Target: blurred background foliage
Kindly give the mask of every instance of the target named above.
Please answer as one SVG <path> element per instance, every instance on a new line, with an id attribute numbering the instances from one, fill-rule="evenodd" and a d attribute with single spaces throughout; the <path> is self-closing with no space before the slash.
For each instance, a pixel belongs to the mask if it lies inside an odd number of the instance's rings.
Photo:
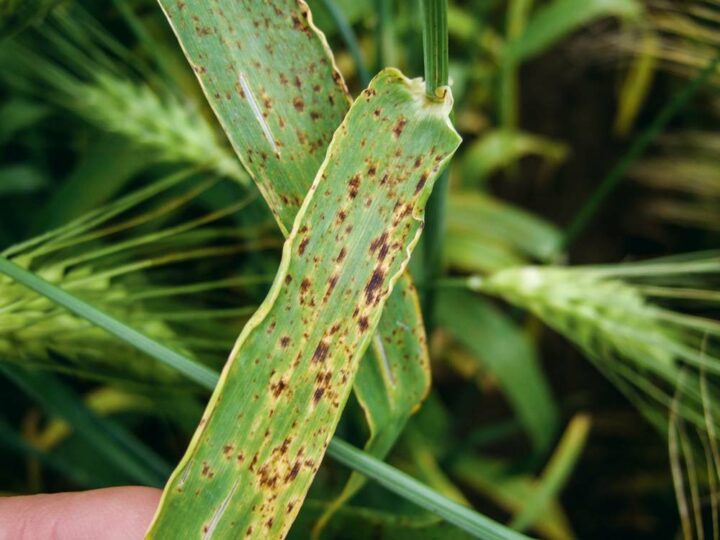
<path id="1" fill-rule="evenodd" d="M 663 538 L 717 531 L 718 456 L 714 415 L 720 407 L 718 336 L 720 200 L 719 83 L 715 71 L 630 168 L 590 221 L 571 239 L 565 233 L 628 147 L 718 54 L 720 3 L 710 0 L 469 0 L 449 2 L 450 75 L 455 101 L 455 122 L 465 141 L 450 168 L 451 187 L 443 246 L 446 275 L 437 286 L 436 318 L 430 336 L 434 389 L 388 460 L 452 498 L 542 538 Z M 283 236 L 225 140 L 158 6 L 153 1 L 0 0 L 0 242 L 6 256 L 160 341 L 213 367 L 220 367 L 242 325 L 263 298 L 278 263 Z M 184 448 L 204 406 L 204 392 L 98 329 L 2 276 L 0 283 L 1 490 L 13 494 L 135 483 L 161 485 Z M 420 13 L 416 3 L 385 0 L 315 0 L 310 3 L 316 24 L 326 33 L 351 90 L 356 95 L 379 68 L 391 65 L 420 77 L 423 63 Z M 370 483 L 319 530 L 314 525 L 347 480 L 348 470 L 325 462 L 291 536 L 333 538 L 465 538 L 463 534 Z M 338 433 L 361 446 L 367 434 L 360 406 L 351 400 Z M 410 264 L 423 293 L 422 256 Z"/>

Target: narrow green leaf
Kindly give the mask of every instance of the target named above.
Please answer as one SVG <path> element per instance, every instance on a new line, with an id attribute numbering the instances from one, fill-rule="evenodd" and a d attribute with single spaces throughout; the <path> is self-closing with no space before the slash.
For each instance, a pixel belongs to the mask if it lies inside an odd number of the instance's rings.
<path id="1" fill-rule="evenodd" d="M 547 160 L 548 164 L 557 165 L 564 161 L 568 153 L 568 147 L 561 142 L 537 135 L 515 130 L 503 129 L 494 129 L 485 134 L 474 142 L 465 150 L 461 162 L 462 175 L 464 184 L 468 186 L 484 185 L 490 175 L 526 156 L 537 156 Z"/>
<path id="2" fill-rule="evenodd" d="M 525 507 L 528 501 L 533 499 L 541 486 L 536 478 L 529 475 L 513 473 L 511 464 L 485 457 L 465 456 L 452 465 L 452 473 L 461 482 L 491 500 L 500 507 L 512 514 L 519 512 Z M 548 497 L 542 515 L 532 524 L 532 528 L 544 538 L 551 540 L 570 540 L 574 538 L 569 522 L 562 508 L 556 499 Z"/>
<path id="3" fill-rule="evenodd" d="M 522 255 L 515 260 L 530 258 L 544 261 L 551 258 L 556 252 L 561 242 L 561 231 L 552 224 L 524 210 L 486 194 L 466 191 L 458 191 L 450 195 L 448 218 L 448 236 L 459 242 L 466 241 L 506 248 L 508 257 L 514 254 Z M 463 254 L 458 253 L 457 258 L 463 260 Z"/>
<path id="4" fill-rule="evenodd" d="M 454 527 L 432 515 L 414 516 L 397 515 L 390 512 L 367 508 L 346 506 L 338 511 L 335 517 L 323 531 L 322 540 L 367 540 L 371 538 L 386 538 L 394 540 L 463 540 L 473 537 L 462 529 Z M 329 506 L 325 503 L 315 500 L 307 500 L 297 520 L 288 536 L 289 540 L 307 540 L 311 536 L 314 522 L 329 511 Z"/>
<path id="5" fill-rule="evenodd" d="M 635 0 L 553 0 L 537 10 L 532 16 L 520 38 L 508 44 L 508 52 L 518 61 L 525 60 L 539 54 L 574 31 L 598 18 L 612 16 L 627 18 L 638 18 L 642 12 L 642 5 Z"/>
<path id="6" fill-rule="evenodd" d="M 167 486 L 149 536 L 221 537 L 241 533 L 253 538 L 284 537 L 297 513 L 339 419 L 361 357 L 381 316 L 382 308 L 419 237 L 424 205 L 437 175 L 461 141 L 447 118 L 452 104 L 449 89 L 443 102 L 435 103 L 425 98 L 422 81 L 405 79 L 397 70 L 388 69 L 379 74 L 353 105 L 336 134 L 285 245 L 281 265 L 268 297 L 240 334 L 198 431 Z"/>
<path id="7" fill-rule="evenodd" d="M 334 458 L 347 464 L 354 463 L 356 470 L 373 478 L 380 484 L 392 491 L 406 493 L 405 498 L 424 508 L 430 509 L 437 514 L 459 527 L 484 540 L 513 540 L 528 539 L 524 535 L 511 530 L 489 519 L 458 503 L 440 495 L 406 474 L 365 454 L 361 454 L 345 442 L 335 439 L 333 442 Z"/>
<path id="8" fill-rule="evenodd" d="M 484 367 L 496 378 L 499 385 L 531 439 L 536 449 L 541 452 L 551 443 L 558 424 L 558 413 L 549 385 L 539 364 L 533 346 L 515 324 L 489 303 L 462 290 L 444 289 L 439 299 L 438 316 L 445 327 L 466 347 L 477 357 Z"/>
<path id="9" fill-rule="evenodd" d="M 522 511 L 516 514 L 511 523 L 511 527 L 520 530 L 524 530 L 538 520 L 550 507 L 551 502 L 555 499 L 567 481 L 575 466 L 584 448 L 590 428 L 590 416 L 579 414 L 572 419 L 551 459 L 543 473 L 537 489 L 525 502 Z"/>

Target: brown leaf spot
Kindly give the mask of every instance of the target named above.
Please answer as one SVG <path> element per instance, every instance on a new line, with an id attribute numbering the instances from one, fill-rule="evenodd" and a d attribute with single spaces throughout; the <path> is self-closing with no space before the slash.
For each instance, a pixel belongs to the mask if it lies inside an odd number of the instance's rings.
<path id="1" fill-rule="evenodd" d="M 298 247 L 298 251 L 299 255 L 303 255 L 307 246 L 309 242 L 309 237 L 305 237 L 300 243 Z"/>
<path id="2" fill-rule="evenodd" d="M 359 318 L 358 322 L 358 326 L 361 332 L 363 332 L 363 333 L 368 330 L 369 324 L 368 318 L 365 316 L 363 316 Z"/>
<path id="3" fill-rule="evenodd" d="M 349 182 L 349 189 L 348 193 L 350 198 L 353 199 L 357 196 L 359 190 L 360 180 L 360 175 L 356 174 L 352 176 Z"/>
<path id="4" fill-rule="evenodd" d="M 383 270 L 377 266 L 374 271 L 370 279 L 366 285 L 365 289 L 365 293 L 366 303 L 370 304 L 376 301 L 378 290 L 381 286 L 383 282 L 385 276 Z"/>
<path id="5" fill-rule="evenodd" d="M 287 385 L 284 380 L 280 379 L 280 380 L 273 384 L 270 387 L 274 397 L 279 397 L 287 387 Z"/>
<path id="6" fill-rule="evenodd" d="M 324 341 L 320 340 L 313 354 L 312 361 L 316 363 L 324 362 L 326 359 L 329 352 L 329 348 L 328 344 Z"/>
<path id="7" fill-rule="evenodd" d="M 300 470 L 301 465 L 301 461 L 296 461 L 293 465 L 292 469 L 288 472 L 284 479 L 285 483 L 288 483 L 294 480 L 297 476 Z"/>
<path id="8" fill-rule="evenodd" d="M 419 193 L 422 190 L 426 183 L 428 179 L 428 175 L 427 173 L 423 173 L 420 178 L 415 188 L 415 194 Z"/>
<path id="9" fill-rule="evenodd" d="M 332 275 L 328 282 L 328 285 L 323 301 L 327 301 L 327 300 L 336 286 L 338 280 L 338 276 L 336 274 Z"/>
<path id="10" fill-rule="evenodd" d="M 296 96 L 293 100 L 293 105 L 296 110 L 296 111 L 301 112 L 304 110 L 304 102 L 302 98 L 298 96 Z"/>
<path id="11" fill-rule="evenodd" d="M 388 232 L 384 232 L 376 238 L 371 242 L 369 251 L 373 255 L 378 249 L 387 244 L 388 236 Z"/>
<path id="12" fill-rule="evenodd" d="M 287 348 L 289 345 L 291 340 L 289 336 L 282 336 L 280 340 L 280 344 L 282 348 Z"/>
<path id="13" fill-rule="evenodd" d="M 325 389 L 321 387 L 316 389 L 313 396 L 313 401 L 315 405 L 317 405 L 321 399 L 325 391 Z"/>
<path id="14" fill-rule="evenodd" d="M 407 121 L 404 117 L 400 117 L 402 118 L 399 118 L 392 130 L 393 133 L 396 138 L 400 137 L 407 123 Z"/>

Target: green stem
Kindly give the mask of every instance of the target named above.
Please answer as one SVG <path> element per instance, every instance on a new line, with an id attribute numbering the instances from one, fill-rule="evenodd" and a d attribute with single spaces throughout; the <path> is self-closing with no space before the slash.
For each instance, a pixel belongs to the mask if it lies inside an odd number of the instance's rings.
<path id="1" fill-rule="evenodd" d="M 635 140 L 628 150 L 616 164 L 603 180 L 584 205 L 575 216 L 566 230 L 561 248 L 566 249 L 571 246 L 592 220 L 599 209 L 624 177 L 629 167 L 635 162 L 675 116 L 684 109 L 695 94 L 708 80 L 715 72 L 720 60 L 720 53 L 667 104 L 660 111 L 650 124 Z"/>
<path id="2" fill-rule="evenodd" d="M 427 510 L 440 516 L 449 522 L 479 538 L 506 540 L 521 540 L 527 537 L 489 519 L 469 508 L 463 507 L 392 467 L 334 436 L 326 452 L 334 459 L 384 486 L 389 490 Z M 116 336 L 129 345 L 138 349 L 181 373 L 211 392 L 219 379 L 219 373 L 179 354 L 156 342 L 51 283 L 5 258 L 0 256 L 0 273 L 5 275 L 84 319 Z"/>
<path id="3" fill-rule="evenodd" d="M 423 19 L 423 34 L 424 68 L 426 84 L 426 93 L 429 99 L 439 99 L 442 87 L 448 85 L 448 66 L 449 62 L 447 8 L 447 0 L 421 0 Z M 425 230 L 423 243 L 424 283 L 432 283 L 442 275 L 442 247 L 445 230 L 445 222 L 449 183 L 449 175 L 447 169 L 438 179 L 433 190 L 433 195 L 428 202 L 425 215 Z M 429 287 L 425 292 L 423 300 L 423 309 L 427 328 L 430 333 L 434 325 L 434 314 L 435 294 L 434 287 Z"/>
<path id="4" fill-rule="evenodd" d="M 421 5 L 423 16 L 423 34 L 424 66 L 426 85 L 426 93 L 430 99 L 439 99 L 443 96 L 437 95 L 438 89 L 448 84 L 448 66 L 449 62 L 448 43 L 447 0 L 421 0 Z"/>

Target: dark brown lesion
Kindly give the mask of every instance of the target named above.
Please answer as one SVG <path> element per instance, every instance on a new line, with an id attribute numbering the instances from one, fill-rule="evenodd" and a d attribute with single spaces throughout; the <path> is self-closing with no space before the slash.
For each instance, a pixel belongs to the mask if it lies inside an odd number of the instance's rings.
<path id="1" fill-rule="evenodd" d="M 296 478 L 300 471 L 301 463 L 298 459 L 293 465 L 290 471 L 285 475 L 284 481 L 286 484 L 293 481 Z"/>
<path id="2" fill-rule="evenodd" d="M 407 124 L 407 120 L 403 117 L 400 117 L 392 129 L 393 134 L 396 138 L 400 137 L 404 129 Z"/>
<path id="3" fill-rule="evenodd" d="M 313 363 L 321 363 L 325 361 L 329 353 L 329 346 L 324 340 L 320 340 L 313 354 L 312 359 Z"/>
<path id="4" fill-rule="evenodd" d="M 427 180 L 428 180 L 429 176 L 427 172 L 424 172 L 421 176 L 415 188 L 415 189 L 414 193 L 417 194 L 421 191 L 426 184 Z"/>
<path id="5" fill-rule="evenodd" d="M 359 174 L 354 174 L 351 178 L 348 185 L 349 185 L 348 193 L 350 198 L 353 199 L 356 197 L 359 191 L 360 182 L 360 178 Z"/>
<path id="6" fill-rule="evenodd" d="M 377 266 L 374 270 L 372 275 L 365 287 L 365 297 L 367 305 L 379 302 L 379 290 L 382 286 L 385 274 L 381 267 Z"/>
<path id="7" fill-rule="evenodd" d="M 285 391 L 287 387 L 287 383 L 282 379 L 280 379 L 280 380 L 273 384 L 272 384 L 270 388 L 272 393 L 274 397 L 278 397 Z"/>
<path id="8" fill-rule="evenodd" d="M 338 274 L 333 274 L 335 275 L 332 275 L 328 282 L 327 290 L 326 291 L 323 300 L 323 302 L 327 302 L 327 301 L 332 293 L 337 283 L 338 279 Z"/>
<path id="9" fill-rule="evenodd" d="M 298 253 L 301 257 L 303 255 L 306 249 L 309 242 L 309 237 L 304 237 L 301 241 L 298 246 Z"/>

